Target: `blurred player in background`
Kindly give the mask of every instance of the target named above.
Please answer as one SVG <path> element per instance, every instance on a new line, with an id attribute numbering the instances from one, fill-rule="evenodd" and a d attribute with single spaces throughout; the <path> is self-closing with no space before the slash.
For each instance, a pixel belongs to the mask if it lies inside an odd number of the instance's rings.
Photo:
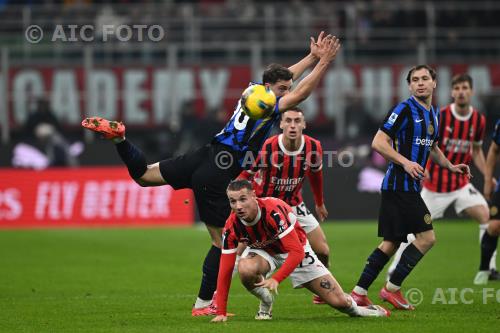
<path id="1" fill-rule="evenodd" d="M 349 295 L 344 293 L 341 287 L 325 266 L 318 259 L 307 241 L 306 235 L 289 205 L 277 198 L 257 198 L 251 183 L 243 179 L 231 181 L 227 189 L 227 193 L 232 211 L 225 225 L 223 232 L 221 261 L 217 286 L 217 316 L 211 322 L 223 322 L 227 320 L 226 307 L 237 250 L 239 243 L 245 243 L 248 247 L 238 265 L 239 276 L 246 289 L 261 301 L 255 320 L 272 320 L 273 292 L 277 293 L 278 284 L 289 276 L 294 287 L 303 286 L 320 296 L 331 306 L 351 316 L 370 316 L 385 317 L 391 314 L 381 306 L 358 307 Z M 266 277 L 276 271 L 271 277 Z"/>
<path id="2" fill-rule="evenodd" d="M 498 238 L 500 234 L 500 216 L 499 212 L 500 202 L 500 189 L 497 181 L 496 187 L 493 180 L 493 176 L 496 163 L 500 154 L 500 120 L 498 120 L 495 127 L 491 144 L 487 156 L 484 177 L 484 196 L 489 200 L 491 205 L 490 210 L 491 219 L 486 230 L 481 240 L 481 252 L 479 272 L 475 275 L 474 284 L 481 285 L 487 284 L 490 273 L 489 268 L 498 244 Z"/>
<path id="3" fill-rule="evenodd" d="M 205 223 L 211 237 L 212 245 L 204 261 L 201 285 L 198 296 L 192 310 L 192 316 L 215 314 L 216 306 L 212 301 L 217 282 L 217 276 L 219 268 L 222 228 L 230 213 L 230 209 L 225 191 L 230 181 L 238 176 L 242 169 L 242 163 L 247 153 L 257 154 L 272 128 L 279 120 L 280 113 L 294 107 L 308 97 L 325 73 L 340 48 L 340 41 L 331 35 L 325 36 L 322 31 L 317 39 L 311 38 L 309 54 L 296 64 L 288 68 L 274 64 L 269 66 L 263 73 L 263 84 L 267 86 L 275 93 L 277 100 L 273 113 L 267 118 L 252 121 L 242 110 L 240 100 L 233 115 L 223 130 L 215 136 L 211 143 L 193 152 L 148 165 L 144 153 L 125 138 L 125 126 L 121 123 L 97 117 L 84 119 L 82 127 L 101 133 L 104 137 L 113 141 L 121 158 L 128 168 L 130 176 L 141 186 L 171 185 L 174 189 L 191 188 L 194 193 L 201 220 Z M 291 91 L 292 83 L 302 75 L 304 71 L 314 65 L 312 71 Z"/>
<path id="4" fill-rule="evenodd" d="M 329 247 L 325 235 L 316 218 L 305 205 L 302 196 L 302 186 L 306 177 L 309 179 L 314 196 L 316 213 L 320 221 L 324 221 L 329 214 L 324 204 L 323 191 L 322 157 L 323 153 L 320 142 L 306 135 L 303 135 L 303 131 L 306 127 L 303 111 L 298 107 L 282 112 L 280 127 L 284 132 L 267 139 L 262 148 L 254 167 L 241 173 L 239 178 L 251 179 L 255 190 L 258 197 L 272 197 L 279 198 L 292 207 L 293 212 L 297 217 L 300 225 L 306 233 L 312 248 L 321 262 L 328 268 L 329 264 Z M 315 295 L 312 301 L 316 304 L 324 304 L 320 297 Z"/>
<path id="5" fill-rule="evenodd" d="M 383 238 L 382 243 L 370 254 L 357 284 L 351 294 L 358 305 L 368 305 L 372 303 L 367 294 L 369 288 L 402 242 L 406 241 L 408 234 L 414 233 L 416 238 L 404 251 L 390 279 L 380 291 L 380 298 L 390 303 L 396 308 L 407 310 L 415 309 L 403 296 L 400 289 L 404 280 L 435 242 L 435 237 L 430 213 L 420 195 L 421 184 L 429 155 L 435 163 L 455 173 L 470 176 L 469 166 L 462 164 L 453 165 L 446 157 L 436 144 L 438 140 L 438 112 L 432 105 L 432 97 L 436 84 L 436 72 L 428 65 L 419 65 L 410 70 L 407 77 L 411 97 L 398 105 L 388 113 L 382 125 L 373 140 L 372 147 L 390 162 L 381 188 L 382 194 L 378 225 L 378 235 Z"/>
<path id="6" fill-rule="evenodd" d="M 439 139 L 439 147 L 451 163 L 463 163 L 469 165 L 472 160 L 478 169 L 484 176 L 485 170 L 485 158 L 482 147 L 486 124 L 486 118 L 470 105 L 473 92 L 473 80 L 468 74 L 460 74 L 453 77 L 451 94 L 454 102 L 440 110 Z M 480 192 L 470 182 L 466 175 L 452 173 L 431 160 L 427 165 L 427 169 L 429 176 L 424 179 L 424 186 L 421 195 L 430 213 L 433 220 L 442 218 L 447 208 L 453 204 L 457 214 L 464 213 L 479 223 L 480 231 L 479 238 L 480 242 L 488 224 L 489 214 L 488 204 Z M 402 243 L 397 252 L 389 269 L 389 275 L 393 272 L 404 250 L 415 239 L 414 234 L 410 234 L 407 243 Z M 495 262 L 497 258 L 493 258 L 490 265 L 490 274 L 492 279 L 498 279 Z"/>

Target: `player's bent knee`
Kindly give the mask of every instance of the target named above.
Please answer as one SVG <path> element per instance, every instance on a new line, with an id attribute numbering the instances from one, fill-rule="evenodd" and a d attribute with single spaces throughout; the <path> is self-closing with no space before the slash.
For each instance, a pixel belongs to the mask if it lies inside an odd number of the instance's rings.
<path id="1" fill-rule="evenodd" d="M 495 236 L 499 236 L 500 234 L 500 220 L 495 220 L 490 222 L 489 231 Z"/>
<path id="2" fill-rule="evenodd" d="M 257 262 L 254 261 L 256 260 L 251 260 L 243 258 L 239 260 L 238 267 L 238 271 L 239 275 L 242 280 L 252 279 L 259 275 L 258 267 Z"/>

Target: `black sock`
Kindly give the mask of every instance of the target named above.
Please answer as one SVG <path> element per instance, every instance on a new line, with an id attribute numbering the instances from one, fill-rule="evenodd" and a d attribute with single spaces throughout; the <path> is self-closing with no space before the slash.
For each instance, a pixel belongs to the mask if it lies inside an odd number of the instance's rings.
<path id="1" fill-rule="evenodd" d="M 492 256 L 497 247 L 498 243 L 498 236 L 492 236 L 488 233 L 487 229 L 481 240 L 481 253 L 480 270 L 485 271 L 489 270 L 489 264 Z"/>
<path id="2" fill-rule="evenodd" d="M 389 281 L 393 284 L 397 286 L 401 286 L 401 285 L 404 280 L 410 273 L 424 255 L 412 244 L 411 242 L 405 250 L 404 250 L 398 263 L 394 271 L 391 276 Z"/>
<path id="3" fill-rule="evenodd" d="M 367 262 L 357 284 L 357 286 L 361 287 L 367 290 L 373 282 L 377 277 L 390 258 L 390 257 L 378 248 L 376 248 L 367 259 Z"/>
<path id="4" fill-rule="evenodd" d="M 212 245 L 212 246 L 206 256 L 203 266 L 203 274 L 200 288 L 199 292 L 198 297 L 203 300 L 211 300 L 216 289 L 219 266 L 221 254 L 221 249 L 216 247 Z"/>
<path id="5" fill-rule="evenodd" d="M 144 153 L 130 142 L 127 140 L 125 140 L 115 145 L 118 152 L 122 160 L 126 165 L 128 169 L 130 175 L 133 179 L 137 179 L 144 175 L 147 169 L 147 164 L 146 159 Z"/>

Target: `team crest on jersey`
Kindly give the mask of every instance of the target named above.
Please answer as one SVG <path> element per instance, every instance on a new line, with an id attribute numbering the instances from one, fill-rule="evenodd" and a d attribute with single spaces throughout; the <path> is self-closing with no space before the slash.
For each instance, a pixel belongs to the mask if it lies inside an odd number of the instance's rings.
<path id="1" fill-rule="evenodd" d="M 433 135 L 435 130 L 433 125 L 431 124 L 430 123 L 427 130 L 429 135 Z"/>
<path id="2" fill-rule="evenodd" d="M 430 224 L 432 223 L 432 219 L 430 214 L 425 214 L 424 217 L 424 221 L 426 224 Z"/>
<path id="3" fill-rule="evenodd" d="M 393 125 L 397 118 L 398 118 L 398 113 L 397 115 L 394 111 L 390 116 L 388 120 L 388 123 L 391 125 Z"/>
<path id="4" fill-rule="evenodd" d="M 490 209 L 490 215 L 492 216 L 496 216 L 498 213 L 498 207 L 496 206 L 492 206 Z"/>

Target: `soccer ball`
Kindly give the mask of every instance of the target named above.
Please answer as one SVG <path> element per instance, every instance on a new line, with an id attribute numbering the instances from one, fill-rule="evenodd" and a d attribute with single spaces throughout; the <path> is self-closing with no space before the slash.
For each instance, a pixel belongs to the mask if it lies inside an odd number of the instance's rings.
<path id="1" fill-rule="evenodd" d="M 243 93 L 241 99 L 241 105 L 244 112 L 249 118 L 255 120 L 265 118 L 271 115 L 274 109 L 276 102 L 276 97 L 274 93 L 268 88 L 263 85 L 252 85 L 247 88 Z"/>

